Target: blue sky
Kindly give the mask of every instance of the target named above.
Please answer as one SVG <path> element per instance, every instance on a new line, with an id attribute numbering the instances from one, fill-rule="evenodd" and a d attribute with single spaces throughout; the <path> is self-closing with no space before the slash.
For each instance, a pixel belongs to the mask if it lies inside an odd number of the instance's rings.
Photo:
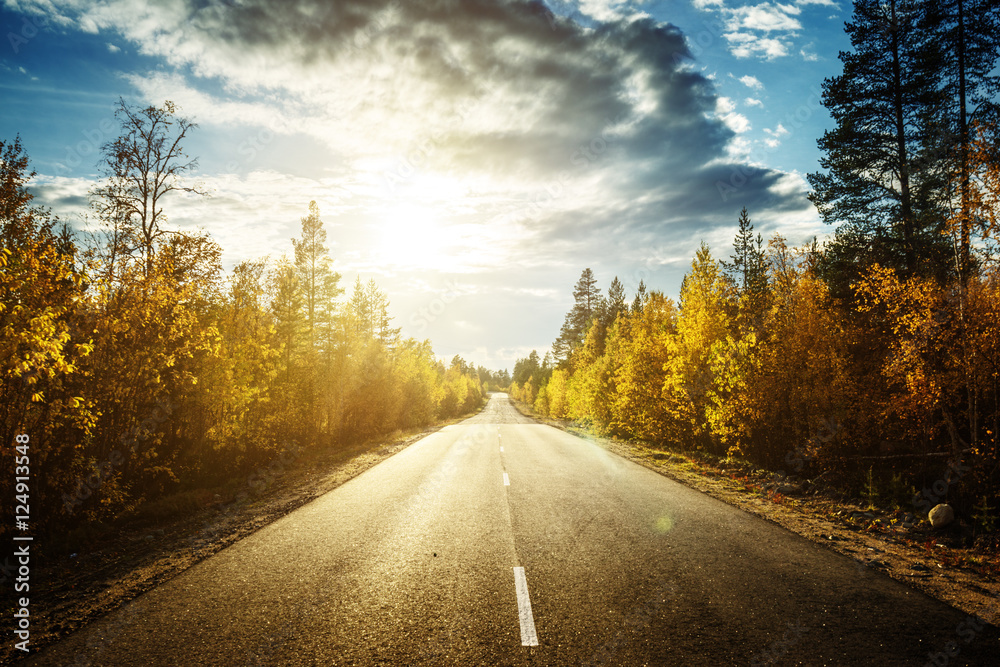
<path id="1" fill-rule="evenodd" d="M 532 349 L 545 350 L 557 334 L 581 269 L 591 267 L 605 288 L 617 274 L 630 292 L 640 280 L 674 298 L 699 242 L 708 241 L 717 256 L 727 256 L 742 205 L 765 236 L 778 232 L 795 245 L 828 232 L 805 197 L 805 174 L 818 169 L 816 140 L 831 123 L 817 96 L 822 79 L 841 72 L 836 54 L 850 46 L 842 29 L 851 5 L 830 0 L 772 3 L 699 0 L 684 2 L 553 1 L 547 5 L 474 0 L 440 2 L 279 0 L 171 1 L 5 0 L 0 9 L 3 39 L 0 45 L 0 138 L 11 139 L 19 132 L 38 175 L 34 190 L 40 201 L 81 230 L 95 226 L 87 214 L 87 193 L 98 177 L 98 148 L 117 133 L 112 109 L 119 96 L 143 106 L 170 100 L 198 124 L 186 147 L 200 162 L 191 178 L 213 193 L 210 198 L 178 197 L 167 205 L 170 227 L 208 230 L 222 244 L 227 268 L 243 259 L 289 252 L 311 199 L 319 203 L 336 266 L 348 286 L 356 275 L 375 278 L 388 293 L 403 334 L 433 340 L 435 352 L 502 369 Z"/>

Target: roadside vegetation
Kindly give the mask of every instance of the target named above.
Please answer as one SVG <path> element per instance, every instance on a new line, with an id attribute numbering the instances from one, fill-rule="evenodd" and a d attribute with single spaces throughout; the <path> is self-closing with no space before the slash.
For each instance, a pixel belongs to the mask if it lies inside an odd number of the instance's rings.
<path id="1" fill-rule="evenodd" d="M 809 175 L 814 204 L 836 231 L 828 242 L 794 246 L 777 234 L 766 240 L 757 233 L 744 207 L 729 259 L 720 259 L 703 243 L 693 259 L 676 302 L 641 283 L 628 295 L 617 277 L 603 293 L 591 269 L 584 270 L 573 292 L 575 302 L 548 357 L 529 356 L 516 364 L 509 393 L 541 415 L 583 423 L 598 433 L 732 466 L 782 473 L 787 491 L 804 493 L 812 480 L 870 504 L 924 515 L 937 504 L 950 503 L 973 539 L 996 550 L 1000 515 L 1000 220 L 1000 141 L 997 122 L 997 9 L 992 3 L 856 2 L 848 30 L 855 50 L 841 54 L 844 73 L 825 82 L 823 101 L 836 123 L 819 141 L 823 171 Z M 726 196 L 738 202 L 739 188 L 729 188 Z"/>
<path id="2" fill-rule="evenodd" d="M 160 107 L 138 108 L 119 102 L 120 137 L 102 147 L 102 184 L 92 192 L 87 235 L 78 235 L 33 203 L 29 188 L 33 174 L 19 140 L 0 142 L 0 437 L 13 444 L 17 433 L 30 436 L 32 532 L 91 534 L 92 528 L 130 517 L 165 518 L 202 507 L 214 497 L 207 489 L 245 486 L 290 457 L 307 462 L 315 452 L 351 448 L 480 409 L 487 388 L 508 382 L 455 356 L 448 365 L 436 360 L 430 342 L 403 338 L 391 324 L 388 298 L 375 282 L 358 280 L 346 291 L 326 248 L 326 234 L 316 202 L 304 203 L 301 232 L 283 255 L 243 262 L 227 273 L 221 263 L 222 248 L 206 233 L 181 232 L 168 226 L 165 205 L 203 194 L 186 179 L 195 163 L 182 152 L 184 139 L 195 127 L 168 102 Z M 4 469 L 14 470 L 14 445 L 1 448 Z M 13 498 L 13 476 L 0 478 L 0 494 Z"/>

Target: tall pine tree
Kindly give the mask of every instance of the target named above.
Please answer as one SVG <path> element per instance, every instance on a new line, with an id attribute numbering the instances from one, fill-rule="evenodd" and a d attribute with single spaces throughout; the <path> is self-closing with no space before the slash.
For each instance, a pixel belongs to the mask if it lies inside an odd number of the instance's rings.
<path id="1" fill-rule="evenodd" d="M 635 297 L 632 303 L 631 310 L 633 314 L 641 313 L 648 297 L 646 287 L 643 280 L 640 280 Z"/>
<path id="2" fill-rule="evenodd" d="M 813 191 L 810 196 L 826 223 L 839 224 L 832 256 L 844 259 L 842 266 L 855 268 L 876 262 L 913 273 L 931 273 L 947 263 L 948 250 L 941 234 L 945 217 L 940 206 L 943 184 L 940 154 L 929 138 L 933 133 L 933 121 L 942 111 L 940 56 L 932 32 L 928 31 L 922 3 L 911 0 L 856 0 L 852 20 L 846 26 L 854 51 L 840 53 L 844 73 L 824 81 L 823 102 L 837 124 L 817 142 L 824 154 L 820 164 L 827 171 L 808 175 Z"/>
<path id="3" fill-rule="evenodd" d="M 568 362 L 573 353 L 583 344 L 588 330 L 596 317 L 601 314 L 604 307 L 603 299 L 595 277 L 591 269 L 586 267 L 574 288 L 573 294 L 575 301 L 574 306 L 566 316 L 559 336 L 553 344 L 552 351 L 554 356 L 558 362 L 564 363 Z"/>
<path id="4" fill-rule="evenodd" d="M 628 313 L 629 308 L 626 299 L 624 287 L 617 275 L 613 280 L 608 290 L 605 312 L 606 319 L 605 324 L 606 329 L 610 329 L 620 313 Z"/>
<path id="5" fill-rule="evenodd" d="M 330 311 L 333 307 L 331 300 L 336 298 L 342 291 L 339 287 L 340 274 L 331 270 L 332 263 L 325 245 L 327 234 L 320 217 L 319 206 L 312 200 L 309 204 L 309 215 L 301 218 L 302 228 L 302 235 L 300 239 L 292 239 L 294 249 L 295 265 L 303 295 L 306 312 L 306 321 L 311 343 L 315 344 L 315 330 L 318 322 L 330 319 Z"/>
<path id="6" fill-rule="evenodd" d="M 763 316 L 768 304 L 768 267 L 762 238 L 759 233 L 754 236 L 754 228 L 745 207 L 740 211 L 739 226 L 734 242 L 734 253 L 731 257 L 731 262 L 722 262 L 723 268 L 736 285 L 740 300 L 741 324 L 746 324 L 758 332 L 761 328 Z"/>
<path id="7" fill-rule="evenodd" d="M 955 240 L 958 270 L 964 281 L 973 269 L 971 255 L 973 230 L 976 225 L 972 188 L 974 144 L 976 140 L 976 129 L 980 124 L 997 120 L 996 96 L 1000 90 L 1000 79 L 995 72 L 1000 44 L 1000 8 L 994 0 L 939 0 L 928 4 L 928 23 L 941 50 L 944 90 L 950 109 L 943 119 L 941 148 L 950 156 L 952 183 L 953 233 Z"/>

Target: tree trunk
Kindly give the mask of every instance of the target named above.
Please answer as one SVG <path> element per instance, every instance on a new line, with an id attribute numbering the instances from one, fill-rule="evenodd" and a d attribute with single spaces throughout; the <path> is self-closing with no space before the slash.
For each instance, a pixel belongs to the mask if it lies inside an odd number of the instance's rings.
<path id="1" fill-rule="evenodd" d="M 959 83 L 960 181 L 961 210 L 960 217 L 960 258 L 959 262 L 960 278 L 965 284 L 970 270 L 970 209 L 969 140 L 969 135 L 967 111 L 966 70 L 966 42 L 964 20 L 964 0 L 957 0 L 958 24 L 957 50 Z"/>
<path id="2" fill-rule="evenodd" d="M 903 231 L 903 239 L 907 274 L 911 274 L 915 269 L 914 238 L 914 226 L 909 177 L 909 168 L 907 148 L 907 139 L 903 105 L 902 65 L 900 61 L 900 26 L 896 11 L 896 1 L 892 0 L 890 4 L 891 18 L 891 40 L 893 79 L 893 101 L 895 117 L 898 173 L 900 181 L 900 212 Z"/>

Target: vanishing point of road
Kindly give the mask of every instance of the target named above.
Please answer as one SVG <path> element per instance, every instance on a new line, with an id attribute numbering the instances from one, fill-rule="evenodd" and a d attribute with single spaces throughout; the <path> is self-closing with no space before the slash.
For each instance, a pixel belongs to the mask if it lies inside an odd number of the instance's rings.
<path id="1" fill-rule="evenodd" d="M 27 661 L 34 665 L 182 666 L 291 665 L 999 665 L 998 629 L 969 627 L 965 614 L 807 540 L 610 453 L 595 444 L 520 416 L 504 394 L 495 394 L 481 414 L 431 434 L 354 479 L 200 563 Z"/>

